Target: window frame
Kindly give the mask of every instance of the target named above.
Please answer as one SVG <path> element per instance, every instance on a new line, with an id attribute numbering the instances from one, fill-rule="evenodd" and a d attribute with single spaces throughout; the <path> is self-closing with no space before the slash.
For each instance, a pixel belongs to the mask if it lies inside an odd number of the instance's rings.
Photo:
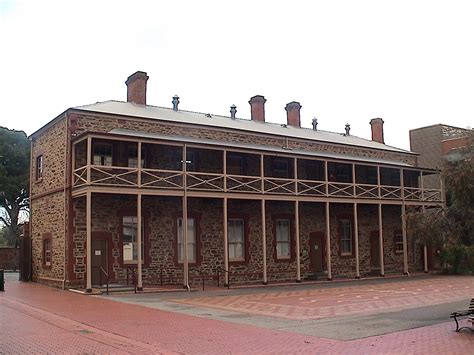
<path id="1" fill-rule="evenodd" d="M 137 169 L 138 167 L 138 146 L 136 145 L 128 145 L 127 148 L 127 167 Z M 141 151 L 141 164 L 140 168 L 143 169 L 145 168 L 146 156 L 146 150 L 144 146 L 142 144 Z M 135 150 L 134 151 L 136 155 L 135 156 L 131 156 L 131 150 Z M 131 159 L 133 160 L 134 164 L 132 167 L 131 163 Z"/>
<path id="2" fill-rule="evenodd" d="M 124 267 L 133 267 L 138 265 L 138 261 L 125 261 L 123 257 L 123 217 L 137 217 L 137 213 L 136 209 L 123 209 L 118 211 L 117 215 L 118 221 L 117 233 L 119 237 L 118 245 L 120 266 Z M 149 266 L 150 260 L 149 252 L 150 248 L 150 240 L 149 213 L 142 213 L 143 226 L 142 241 L 143 245 L 142 266 L 147 267 Z"/>
<path id="3" fill-rule="evenodd" d="M 36 158 L 35 173 L 35 180 L 38 181 L 42 180 L 43 179 L 44 171 L 44 156 L 43 154 L 39 154 Z"/>
<path id="4" fill-rule="evenodd" d="M 92 155 L 92 165 L 110 167 L 114 165 L 113 158 L 113 146 L 111 143 L 101 142 L 96 142 L 93 144 Z M 110 148 L 110 164 L 104 163 L 104 157 L 109 157 L 108 155 L 104 155 L 96 154 L 96 149 L 98 149 L 99 148 Z M 95 164 L 95 160 L 96 156 L 100 156 L 101 158 L 101 163 L 99 164 Z"/>
<path id="5" fill-rule="evenodd" d="M 199 266 L 201 265 L 202 256 L 201 255 L 201 231 L 200 227 L 201 223 L 201 213 L 189 212 L 187 218 L 190 219 L 190 218 L 194 219 L 195 226 L 196 254 L 196 258 L 195 262 L 190 262 L 188 259 L 188 265 Z M 179 267 L 183 266 L 184 262 L 180 262 L 178 259 L 178 252 L 179 254 L 178 245 L 178 220 L 183 218 L 182 214 L 175 214 L 173 218 L 173 233 L 174 237 L 173 246 L 174 255 L 173 257 L 175 266 Z"/>
<path id="6" fill-rule="evenodd" d="M 246 239 L 246 224 L 245 219 L 241 218 L 228 218 L 227 221 L 227 231 L 228 229 L 227 243 L 228 259 L 229 263 L 241 262 L 245 262 L 246 260 L 246 244 L 247 246 Z M 230 239 L 230 231 L 231 225 L 230 227 L 230 222 L 237 222 L 235 221 L 239 221 L 242 223 L 241 227 L 242 233 L 240 242 L 231 242 Z M 241 251 L 242 249 L 242 255 L 238 257 L 235 257 L 231 258 L 230 253 L 230 248 L 231 244 L 234 245 L 242 244 Z"/>
<path id="7" fill-rule="evenodd" d="M 294 214 L 288 213 L 283 213 L 279 214 L 272 214 L 273 244 L 273 258 L 276 263 L 285 262 L 293 262 L 296 256 L 295 251 L 296 253 L 295 233 L 294 226 L 295 225 Z M 277 253 L 277 220 L 289 220 L 289 257 L 279 257 Z"/>
<path id="8" fill-rule="evenodd" d="M 124 229 L 125 225 L 124 220 L 126 218 L 131 218 L 136 219 L 135 224 L 135 226 L 138 222 L 138 220 L 136 214 L 132 214 L 128 215 L 123 215 L 122 218 L 122 229 L 121 248 L 122 260 L 124 265 L 134 265 L 138 264 L 138 260 L 133 259 L 133 248 L 132 251 L 132 260 L 125 260 L 124 255 Z M 142 217 L 142 238 L 141 242 L 142 256 L 142 264 L 144 264 L 145 254 L 145 242 L 144 238 L 145 234 L 145 220 L 143 216 Z M 132 241 L 132 245 L 134 244 L 138 244 L 138 241 L 133 242 L 133 238 Z M 135 235 L 135 240 L 136 238 L 136 233 Z"/>
<path id="9" fill-rule="evenodd" d="M 353 258 L 354 256 L 355 244 L 355 239 L 354 222 L 353 215 L 345 214 L 337 216 L 338 233 L 339 255 L 340 258 Z M 343 221 L 349 221 L 350 223 L 351 230 L 350 231 L 350 237 L 351 237 L 350 241 L 351 251 L 349 252 L 343 252 L 342 249 L 342 244 L 343 230 L 341 222 Z"/>
<path id="10" fill-rule="evenodd" d="M 52 243 L 52 234 L 50 233 L 44 233 L 42 237 L 42 265 L 44 269 L 51 269 L 52 267 L 53 255 L 52 250 L 53 252 Z M 47 261 L 47 253 L 49 250 L 49 264 Z M 46 249 L 46 244 L 48 244 L 49 242 L 49 249 Z"/>
<path id="11" fill-rule="evenodd" d="M 405 252 L 404 251 L 403 245 L 404 247 L 403 238 L 403 234 L 401 230 L 395 230 L 393 239 L 394 241 L 394 254 L 397 255 L 401 255 Z M 401 250 L 397 250 L 399 249 L 396 247 L 400 246 L 401 244 Z M 402 241 L 397 241 L 398 236 L 401 240 Z"/>
<path id="12" fill-rule="evenodd" d="M 273 157 L 271 161 L 272 173 L 272 177 L 276 178 L 285 179 L 290 179 L 290 163 L 287 158 L 277 158 Z M 281 167 L 277 166 L 281 164 L 282 165 Z M 284 164 L 284 169 L 283 167 Z"/>
<path id="13" fill-rule="evenodd" d="M 243 176 L 244 174 L 244 158 L 243 156 L 236 153 L 227 153 L 227 158 L 226 167 L 227 169 L 226 174 L 230 175 L 234 175 Z M 237 163 L 238 164 L 233 164 L 233 163 Z"/>

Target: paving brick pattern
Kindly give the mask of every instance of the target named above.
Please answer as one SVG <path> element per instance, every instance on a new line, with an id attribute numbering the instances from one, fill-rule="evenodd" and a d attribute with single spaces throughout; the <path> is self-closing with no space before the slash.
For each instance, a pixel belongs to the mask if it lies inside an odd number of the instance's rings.
<path id="1" fill-rule="evenodd" d="M 474 293 L 474 277 L 441 277 L 429 279 L 372 285 L 330 288 L 299 291 L 295 290 L 280 292 L 271 292 L 247 295 L 212 297 L 205 297 L 175 300 L 175 302 L 239 312 L 292 319 L 305 320 L 318 319 L 351 314 L 372 313 L 383 311 L 417 307 L 470 298 Z"/>
<path id="2" fill-rule="evenodd" d="M 207 353 L 211 354 L 234 353 L 401 353 L 451 353 L 466 354 L 473 348 L 474 336 L 468 333 L 455 333 L 453 322 L 396 333 L 344 342 L 274 330 L 263 329 L 253 326 L 230 323 L 168 312 L 64 291 L 60 291 L 33 283 L 6 282 L 6 292 L 0 294 L 1 325 L 0 330 L 0 353 L 10 354 L 31 353 L 177 353 Z M 291 291 L 298 298 L 298 291 Z"/>

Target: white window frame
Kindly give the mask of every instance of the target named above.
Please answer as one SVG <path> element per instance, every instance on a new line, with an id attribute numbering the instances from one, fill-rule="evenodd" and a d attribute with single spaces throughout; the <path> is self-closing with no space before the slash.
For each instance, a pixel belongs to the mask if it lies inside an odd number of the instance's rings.
<path id="1" fill-rule="evenodd" d="M 339 220 L 339 225 L 341 233 L 340 238 L 340 252 L 341 256 L 352 256 L 353 254 L 353 239 L 352 220 L 349 218 L 344 218 Z M 345 242 L 349 244 L 349 250 L 344 250 L 344 246 Z M 345 227 L 345 223 L 348 223 L 349 227 L 349 229 L 347 230 Z M 348 231 L 348 235 L 347 236 L 347 231 Z"/>
<path id="2" fill-rule="evenodd" d="M 41 153 L 41 155 L 37 156 L 36 161 L 36 180 L 38 180 L 42 179 L 44 171 L 44 157 Z"/>
<path id="3" fill-rule="evenodd" d="M 138 168 L 138 148 L 139 147 L 130 145 L 127 150 L 128 150 L 128 164 L 127 166 L 131 168 Z M 141 149 L 141 168 L 145 168 L 145 150 L 143 146 Z"/>
<path id="4" fill-rule="evenodd" d="M 395 248 L 394 250 L 395 254 L 403 254 L 404 250 L 403 244 L 403 235 L 401 232 L 397 231 L 394 234 L 394 240 Z M 401 247 L 401 249 L 398 248 Z"/>
<path id="5" fill-rule="evenodd" d="M 187 217 L 188 234 L 187 237 L 188 241 L 187 246 L 188 263 L 196 263 L 197 255 L 197 246 L 196 219 Z M 183 218 L 177 218 L 177 243 L 178 263 L 184 263 L 184 247 L 183 222 Z M 190 251 L 194 251 L 191 254 Z"/>
<path id="6" fill-rule="evenodd" d="M 92 164 L 94 165 L 105 166 L 112 166 L 113 164 L 113 148 L 111 144 L 105 143 L 98 143 L 93 145 L 93 160 Z M 103 148 L 110 149 L 110 154 L 106 154 Z"/>
<path id="7" fill-rule="evenodd" d="M 236 219 L 228 219 L 228 253 L 230 262 L 235 261 L 245 261 L 245 223 L 243 219 Z M 241 254 L 237 256 L 237 251 L 240 249 Z"/>
<path id="8" fill-rule="evenodd" d="M 138 221 L 136 216 L 122 216 L 122 259 L 124 264 L 138 264 L 138 255 L 135 260 L 135 251 L 138 252 L 137 246 L 138 242 L 136 239 L 137 237 L 137 223 Z M 142 221 L 141 225 L 142 233 L 141 243 L 142 253 L 142 265 L 144 262 L 144 219 L 142 216 Z M 132 235 L 132 241 L 125 243 L 125 228 L 130 226 Z M 131 252 L 131 259 L 125 258 L 126 254 L 125 250 L 130 248 Z M 126 222 L 125 219 L 130 219 L 130 222 Z M 127 248 L 124 247 L 127 243 Z"/>
<path id="9" fill-rule="evenodd" d="M 291 259 L 291 221 L 288 219 L 277 219 L 275 222 L 276 253 L 277 259 Z M 282 255 L 282 248 L 283 244 L 287 246 L 287 253 Z M 284 232 L 283 226 L 286 228 L 286 232 Z"/>

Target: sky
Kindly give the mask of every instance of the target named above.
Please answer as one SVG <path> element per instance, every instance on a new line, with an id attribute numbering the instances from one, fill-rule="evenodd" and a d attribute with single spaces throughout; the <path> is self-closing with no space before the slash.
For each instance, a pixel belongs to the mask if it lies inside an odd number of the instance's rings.
<path id="1" fill-rule="evenodd" d="M 0 126 L 32 133 L 68 108 L 108 100 L 126 101 L 126 78 L 139 69 L 149 74 L 147 104 L 172 107 L 171 100 L 176 93 L 180 98 L 180 109 L 228 116 L 231 104 L 237 105 L 237 117 L 250 119 L 249 98 L 258 94 L 266 97 L 266 121 L 286 123 L 285 105 L 292 101 L 300 101 L 302 126 L 311 127 L 311 120 L 316 116 L 319 129 L 343 133 L 346 122 L 351 125 L 351 134 L 370 139 L 370 119 L 381 116 L 385 122 L 385 143 L 409 150 L 409 129 L 442 123 L 465 128 L 474 126 L 474 1 L 445 0 L 375 1 L 360 0 L 302 1 L 178 1 L 98 1 L 26 1 L 0 0 Z"/>

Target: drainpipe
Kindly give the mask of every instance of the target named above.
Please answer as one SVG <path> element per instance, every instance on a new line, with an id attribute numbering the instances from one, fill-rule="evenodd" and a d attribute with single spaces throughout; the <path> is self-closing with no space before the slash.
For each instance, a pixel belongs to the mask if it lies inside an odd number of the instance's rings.
<path id="1" fill-rule="evenodd" d="M 66 124 L 65 131 L 65 156 L 64 160 L 65 164 L 64 179 L 64 186 L 63 190 L 64 196 L 64 252 L 63 271 L 62 290 L 65 290 L 66 277 L 67 267 L 67 227 L 69 215 L 66 219 L 67 199 L 67 194 L 66 196 L 67 189 L 67 185 L 68 165 L 70 166 L 67 159 L 68 155 L 68 139 L 69 135 L 68 130 L 68 115 L 69 114 L 65 113 L 65 120 Z"/>

